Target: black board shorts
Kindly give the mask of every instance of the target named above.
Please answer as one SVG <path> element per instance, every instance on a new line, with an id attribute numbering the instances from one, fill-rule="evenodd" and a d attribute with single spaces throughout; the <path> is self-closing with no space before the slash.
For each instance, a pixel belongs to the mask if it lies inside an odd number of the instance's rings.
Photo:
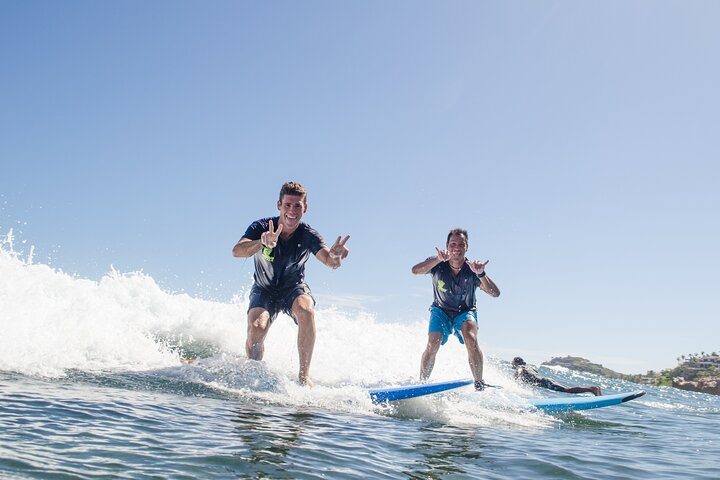
<path id="1" fill-rule="evenodd" d="M 549 379 L 545 378 L 540 378 L 537 384 L 539 386 L 553 391 L 564 392 L 565 388 L 564 387 Z"/>
<path id="2" fill-rule="evenodd" d="M 297 325 L 297 321 L 292 313 L 292 305 L 296 298 L 302 295 L 307 295 L 311 297 L 313 301 L 314 306 L 316 302 L 311 293 L 309 286 L 303 283 L 299 284 L 288 290 L 278 292 L 274 292 L 255 285 L 251 288 L 248 311 L 253 308 L 262 308 L 270 313 L 270 323 L 272 323 L 277 316 L 279 312 L 283 312 L 292 318 Z"/>

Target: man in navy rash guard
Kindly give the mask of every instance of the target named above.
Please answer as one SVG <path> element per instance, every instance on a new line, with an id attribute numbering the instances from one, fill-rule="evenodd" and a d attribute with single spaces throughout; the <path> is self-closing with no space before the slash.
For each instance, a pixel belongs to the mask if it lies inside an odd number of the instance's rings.
<path id="1" fill-rule="evenodd" d="M 339 267 L 350 251 L 344 246 L 350 237 L 339 237 L 329 249 L 317 231 L 300 220 L 308 208 L 306 191 L 300 183 L 288 182 L 282 186 L 277 204 L 279 216 L 257 220 L 251 224 L 232 250 L 233 257 L 254 257 L 255 273 L 247 315 L 248 320 L 246 352 L 249 359 L 262 360 L 264 352 L 264 341 L 270 326 L 280 311 L 292 317 L 298 326 L 299 384 L 311 386 L 310 369 L 315 340 L 314 299 L 304 277 L 305 264 L 311 252 L 322 263 L 334 269 Z"/>
<path id="2" fill-rule="evenodd" d="M 465 344 L 468 354 L 468 359 L 477 390 L 482 390 L 485 385 L 483 378 L 483 355 L 477 341 L 477 318 L 475 289 L 479 288 L 493 297 L 497 297 L 501 294 L 498 288 L 485 272 L 485 267 L 488 262 L 472 261 L 468 260 L 465 255 L 468 249 L 468 235 L 466 230 L 457 228 L 450 231 L 447 238 L 445 251 L 436 247 L 437 255 L 428 258 L 411 268 L 413 274 L 432 274 L 434 301 L 430 308 L 431 314 L 428 332 L 428 342 L 421 360 L 420 380 L 425 382 L 431 374 L 439 347 L 447 341 L 450 335 L 455 335 L 461 343 Z"/>

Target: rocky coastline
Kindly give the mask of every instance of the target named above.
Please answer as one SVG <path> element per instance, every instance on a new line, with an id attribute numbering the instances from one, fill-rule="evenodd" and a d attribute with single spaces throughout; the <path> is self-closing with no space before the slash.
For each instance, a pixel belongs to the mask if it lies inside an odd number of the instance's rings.
<path id="1" fill-rule="evenodd" d="M 720 395 L 720 356 L 714 352 L 709 355 L 700 355 L 695 354 L 687 357 L 683 356 L 678 358 L 679 363 L 676 367 L 663 370 L 659 372 L 649 371 L 645 374 L 623 374 L 606 368 L 581 357 L 556 357 L 546 362 L 542 365 L 559 365 L 573 370 L 589 372 L 609 378 L 616 378 L 643 384 L 659 386 L 670 386 L 683 390 L 716 395 Z"/>
<path id="2" fill-rule="evenodd" d="M 683 377 L 674 377 L 672 380 L 672 386 L 676 388 L 684 390 L 717 395 L 720 395 L 720 377 L 707 377 L 696 380 L 687 380 Z"/>

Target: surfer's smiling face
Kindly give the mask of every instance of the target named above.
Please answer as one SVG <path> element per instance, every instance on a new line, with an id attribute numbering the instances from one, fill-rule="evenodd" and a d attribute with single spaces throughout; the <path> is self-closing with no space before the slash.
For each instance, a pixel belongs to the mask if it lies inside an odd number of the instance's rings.
<path id="1" fill-rule="evenodd" d="M 450 254 L 451 258 L 458 259 L 464 259 L 468 248 L 467 242 L 462 234 L 452 234 L 447 243 L 447 249 Z"/>
<path id="2" fill-rule="evenodd" d="M 289 233 L 293 231 L 298 227 L 303 215 L 307 210 L 307 205 L 301 196 L 286 194 L 282 198 L 277 205 L 280 212 L 280 221 L 283 225 L 283 231 Z"/>

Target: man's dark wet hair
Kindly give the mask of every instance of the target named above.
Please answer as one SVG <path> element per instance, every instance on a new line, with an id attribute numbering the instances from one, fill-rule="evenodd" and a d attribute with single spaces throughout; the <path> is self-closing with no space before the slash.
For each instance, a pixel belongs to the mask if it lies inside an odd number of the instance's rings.
<path id="1" fill-rule="evenodd" d="M 454 235 L 459 235 L 464 237 L 466 245 L 470 245 L 469 244 L 468 232 L 464 229 L 458 228 L 453 228 L 449 233 L 447 237 L 446 244 L 447 246 L 449 243 L 450 238 Z"/>
<path id="2" fill-rule="evenodd" d="M 307 204 L 307 193 L 304 187 L 300 184 L 296 182 L 289 181 L 284 184 L 281 188 L 279 196 L 279 201 L 282 202 L 283 196 L 286 195 L 291 195 L 300 196 L 303 202 L 303 203 Z"/>
<path id="3" fill-rule="evenodd" d="M 520 357 L 515 357 L 512 362 L 512 365 L 515 366 L 525 365 L 527 363 Z"/>

